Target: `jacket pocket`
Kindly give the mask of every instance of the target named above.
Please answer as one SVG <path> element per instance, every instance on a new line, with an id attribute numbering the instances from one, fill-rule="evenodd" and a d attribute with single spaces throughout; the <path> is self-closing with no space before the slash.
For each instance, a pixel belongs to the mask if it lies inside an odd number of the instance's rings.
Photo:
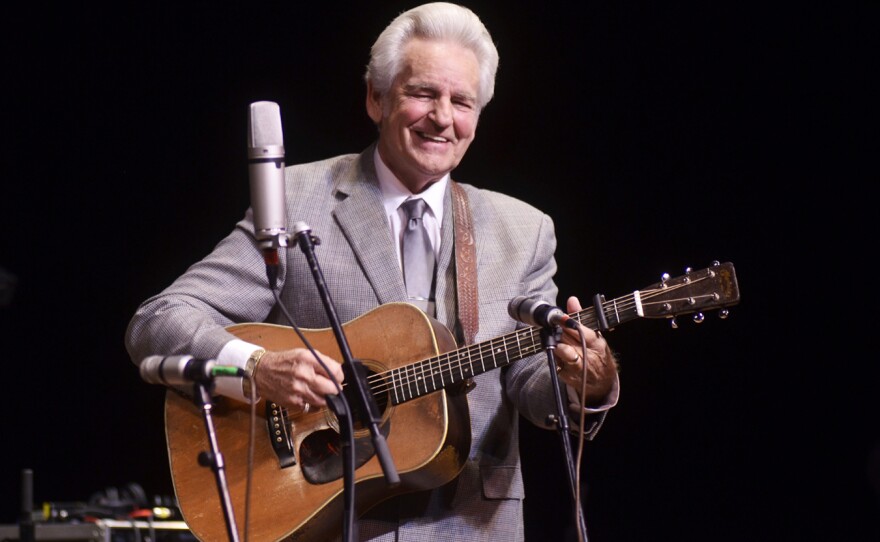
<path id="1" fill-rule="evenodd" d="M 483 496 L 488 499 L 524 499 L 524 488 L 520 468 L 516 466 L 481 466 L 480 469 L 483 492 Z"/>

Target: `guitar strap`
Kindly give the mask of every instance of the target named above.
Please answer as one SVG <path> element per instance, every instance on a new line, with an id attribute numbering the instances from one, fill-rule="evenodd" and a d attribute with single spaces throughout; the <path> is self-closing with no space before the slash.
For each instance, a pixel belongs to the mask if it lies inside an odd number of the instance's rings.
<path id="1" fill-rule="evenodd" d="M 458 317 L 462 327 L 463 334 L 467 344 L 474 344 L 479 327 L 478 318 L 477 276 L 476 261 L 476 248 L 472 216 L 466 192 L 457 182 L 450 180 L 453 207 L 457 290 L 457 303 Z"/>

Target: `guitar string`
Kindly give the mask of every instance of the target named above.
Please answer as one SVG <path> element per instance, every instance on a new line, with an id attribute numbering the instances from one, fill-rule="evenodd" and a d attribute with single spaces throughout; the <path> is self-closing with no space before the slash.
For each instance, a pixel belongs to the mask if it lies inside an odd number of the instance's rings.
<path id="1" fill-rule="evenodd" d="M 373 394 L 383 394 L 395 389 L 399 390 L 404 402 L 473 376 L 473 368 L 476 358 L 483 367 L 482 373 L 509 364 L 511 358 L 520 359 L 541 351 L 539 336 L 540 328 L 532 327 L 521 329 L 503 336 L 386 371 L 370 375 L 367 380 Z M 690 287 L 711 277 L 707 276 L 693 279 L 689 282 L 639 292 L 643 306 L 660 303 L 651 299 L 661 296 L 665 297 L 679 289 Z M 611 308 L 619 312 L 628 312 L 638 305 L 633 294 L 601 303 L 603 310 Z M 598 320 L 591 307 L 573 314 L 573 318 L 591 329 L 598 329 Z M 484 362 L 490 355 L 494 362 L 489 370 L 485 368 Z M 694 299 L 712 297 L 716 294 L 706 294 L 699 296 L 690 296 Z M 666 299 L 662 302 L 679 301 L 690 298 Z M 472 367 L 466 376 L 465 365 Z M 501 364 L 496 363 L 499 356 L 503 359 Z M 441 383 L 439 387 L 435 382 L 438 378 Z M 286 415 L 287 409 L 281 408 Z M 437 369 L 432 368 L 436 363 Z"/>

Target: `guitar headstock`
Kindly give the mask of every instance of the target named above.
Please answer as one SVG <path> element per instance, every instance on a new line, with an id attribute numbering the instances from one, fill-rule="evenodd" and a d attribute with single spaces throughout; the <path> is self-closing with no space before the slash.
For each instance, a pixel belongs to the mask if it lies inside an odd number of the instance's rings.
<path id="1" fill-rule="evenodd" d="M 710 267 L 696 271 L 689 270 L 683 275 L 671 279 L 666 273 L 660 282 L 651 285 L 637 292 L 641 306 L 642 318 L 662 318 L 673 319 L 673 327 L 677 327 L 674 320 L 675 316 L 697 313 L 694 320 L 699 323 L 703 318 L 701 311 L 721 308 L 721 318 L 727 318 L 727 307 L 735 305 L 741 300 L 733 264 L 714 262 Z"/>

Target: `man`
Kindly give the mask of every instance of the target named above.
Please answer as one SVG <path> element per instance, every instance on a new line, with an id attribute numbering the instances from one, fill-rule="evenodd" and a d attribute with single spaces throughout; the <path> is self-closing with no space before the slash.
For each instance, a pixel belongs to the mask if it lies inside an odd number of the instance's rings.
<path id="1" fill-rule="evenodd" d="M 487 30 L 471 10 L 448 3 L 431 3 L 403 13 L 386 28 L 373 45 L 366 75 L 366 110 L 380 131 L 377 143 L 360 153 L 286 168 L 288 222 L 304 221 L 321 240 L 317 254 L 340 321 L 347 322 L 387 302 L 411 300 L 455 333 L 460 344 L 469 339 L 460 304 L 467 294 L 458 283 L 464 272 L 456 263 L 463 226 L 455 218 L 464 211 L 454 203 L 451 175 L 475 137 L 480 112 L 493 96 L 498 54 Z M 210 254 L 161 293 L 145 302 L 134 316 L 127 333 L 127 347 L 135 363 L 152 353 L 184 353 L 251 370 L 259 396 L 296 410 L 321 407 L 343 377 L 339 362 L 319 352 L 323 365 L 305 348 L 270 352 L 230 334 L 224 327 L 237 322 L 270 322 L 287 325 L 267 287 L 265 270 L 254 236 L 251 211 Z M 522 490 L 518 444 L 518 413 L 544 428 L 556 407 L 545 356 L 541 353 L 474 378 L 475 387 L 467 394 L 473 443 L 460 475 L 440 488 L 388 500 L 359 520 L 361 540 L 519 540 L 523 539 Z M 471 215 L 472 236 L 476 241 L 476 291 L 479 320 L 475 343 L 511 333 L 518 326 L 506 309 L 516 295 L 555 301 L 555 238 L 551 219 L 531 206 L 500 194 L 460 184 Z M 603 337 L 583 327 L 587 349 L 583 351 L 577 332 L 567 329 L 555 353 L 568 404 L 574 414 L 586 408 L 585 438 L 592 438 L 619 394 L 615 361 Z M 278 280 L 281 301 L 292 311 L 298 326 L 325 329 L 329 324 L 307 262 L 297 250 L 285 251 Z M 423 219 L 433 251 L 433 281 L 426 297 L 406 292 L 403 232 L 411 223 L 401 204 L 417 198 L 427 203 Z M 225 379 L 216 392 L 246 401 L 240 380 Z M 588 371 L 585 397 L 578 397 L 585 364 Z M 576 298 L 568 299 L 568 311 L 581 310 Z"/>

